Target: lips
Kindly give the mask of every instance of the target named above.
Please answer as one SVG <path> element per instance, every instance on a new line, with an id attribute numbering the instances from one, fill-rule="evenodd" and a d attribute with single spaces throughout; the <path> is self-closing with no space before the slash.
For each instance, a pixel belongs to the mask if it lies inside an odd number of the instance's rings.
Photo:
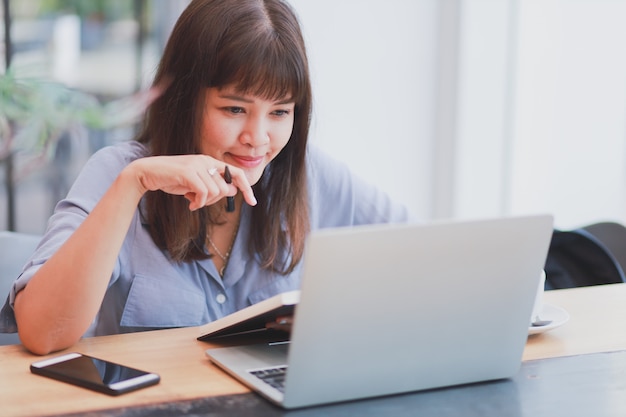
<path id="1" fill-rule="evenodd" d="M 230 158 L 232 159 L 235 164 L 242 168 L 254 168 L 258 166 L 263 162 L 264 158 L 263 156 L 254 156 L 256 157 L 248 156 L 237 155 L 229 154 Z"/>

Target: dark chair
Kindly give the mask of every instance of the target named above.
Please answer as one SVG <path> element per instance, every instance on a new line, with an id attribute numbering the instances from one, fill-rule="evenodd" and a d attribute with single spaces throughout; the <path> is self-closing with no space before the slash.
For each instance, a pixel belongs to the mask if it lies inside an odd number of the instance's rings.
<path id="1" fill-rule="evenodd" d="M 0 231 L 0 309 L 4 304 L 6 299 L 15 280 L 21 272 L 23 267 L 36 248 L 41 238 L 40 236 L 6 231 Z M 14 333 L 0 333 L 0 345 L 7 345 L 20 343 L 18 335 Z"/>
<path id="2" fill-rule="evenodd" d="M 568 231 L 555 230 L 551 242 L 545 267 L 546 273 L 546 290 L 626 282 L 626 276 L 624 272 L 624 266 L 626 266 L 626 228 L 616 223 L 599 223 Z"/>
<path id="3" fill-rule="evenodd" d="M 626 226 L 616 222 L 599 222 L 583 227 L 582 229 L 588 232 L 600 241 L 611 253 L 622 268 L 621 269 L 626 271 Z"/>

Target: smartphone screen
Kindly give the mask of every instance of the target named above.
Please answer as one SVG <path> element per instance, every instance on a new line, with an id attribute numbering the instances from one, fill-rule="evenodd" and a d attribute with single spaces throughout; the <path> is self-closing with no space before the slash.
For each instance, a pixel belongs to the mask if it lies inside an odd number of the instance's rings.
<path id="1" fill-rule="evenodd" d="M 77 353 L 70 353 L 56 357 L 36 362 L 30 365 L 31 372 L 76 385 L 112 395 L 117 395 L 159 383 L 160 377 L 156 374 L 140 370 L 108 361 Z"/>

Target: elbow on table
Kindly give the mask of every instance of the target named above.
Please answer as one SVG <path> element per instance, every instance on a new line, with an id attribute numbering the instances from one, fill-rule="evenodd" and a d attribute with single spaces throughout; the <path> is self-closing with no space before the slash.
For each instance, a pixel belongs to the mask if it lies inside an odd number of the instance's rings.
<path id="1" fill-rule="evenodd" d="M 79 331 L 73 330 L 71 325 L 58 320 L 51 321 L 44 312 L 37 313 L 32 311 L 28 312 L 22 310 L 27 307 L 20 303 L 16 302 L 15 307 L 15 315 L 17 323 L 19 337 L 23 346 L 32 353 L 38 355 L 44 355 L 70 347 L 78 341 L 83 334 Z"/>
<path id="2" fill-rule="evenodd" d="M 22 345 L 30 352 L 36 355 L 45 355 L 68 348 L 77 342 L 81 337 L 69 337 L 67 336 L 59 337 L 51 332 L 20 330 L 18 332 Z"/>

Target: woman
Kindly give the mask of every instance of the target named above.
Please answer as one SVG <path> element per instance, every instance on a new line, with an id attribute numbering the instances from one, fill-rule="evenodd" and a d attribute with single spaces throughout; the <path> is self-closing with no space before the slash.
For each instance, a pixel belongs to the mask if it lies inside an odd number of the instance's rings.
<path id="1" fill-rule="evenodd" d="M 409 215 L 403 206 L 393 204 L 386 196 L 352 176 L 345 167 L 307 145 L 312 98 L 305 47 L 297 18 L 289 6 L 282 0 L 193 0 L 180 17 L 166 46 L 154 83 L 164 91 L 149 108 L 138 140 L 102 149 L 89 160 L 67 196 L 57 207 L 41 244 L 18 279 L 3 314 L 4 330 L 18 330 L 24 346 L 34 353 L 44 354 L 71 346 L 81 337 L 161 328 L 202 325 L 281 292 L 299 288 L 299 274 L 305 239 L 311 229 L 372 223 L 408 221 Z M 234 211 L 225 210 L 228 199 L 234 200 Z"/>

